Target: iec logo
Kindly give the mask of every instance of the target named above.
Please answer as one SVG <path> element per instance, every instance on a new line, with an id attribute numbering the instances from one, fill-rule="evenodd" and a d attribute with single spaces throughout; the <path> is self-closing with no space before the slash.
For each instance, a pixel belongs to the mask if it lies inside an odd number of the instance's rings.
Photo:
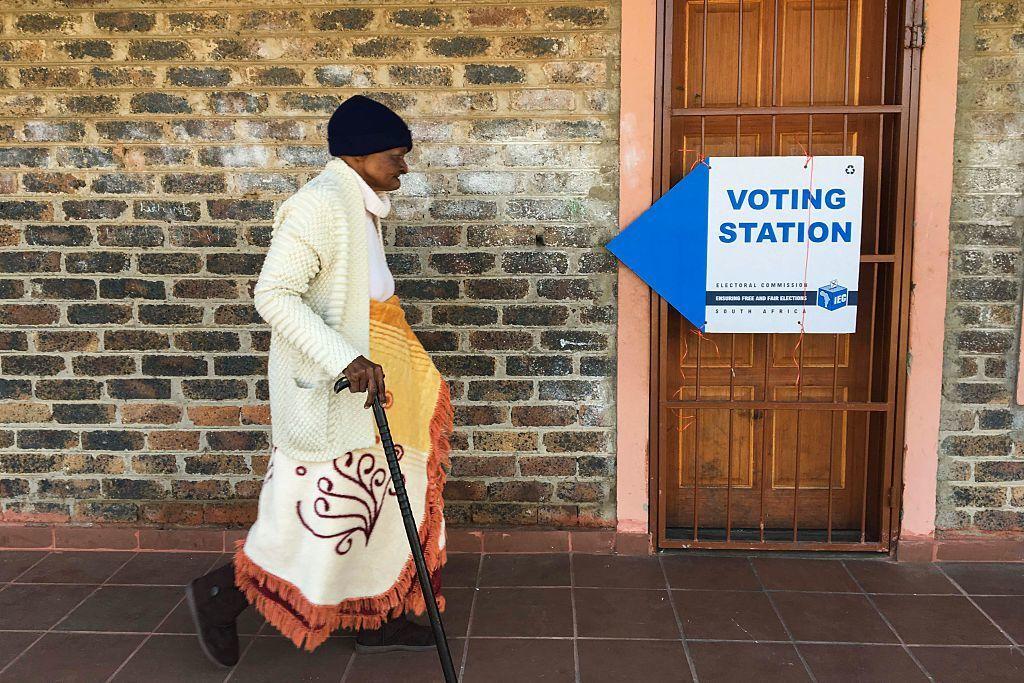
<path id="1" fill-rule="evenodd" d="M 849 302 L 849 296 L 848 289 L 838 284 L 834 280 L 825 286 L 819 288 L 818 294 L 817 305 L 831 311 L 847 306 Z"/>

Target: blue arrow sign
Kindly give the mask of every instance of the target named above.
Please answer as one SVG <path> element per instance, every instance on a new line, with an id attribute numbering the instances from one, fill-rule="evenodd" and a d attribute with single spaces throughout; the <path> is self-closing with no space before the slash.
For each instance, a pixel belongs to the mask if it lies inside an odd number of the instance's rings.
<path id="1" fill-rule="evenodd" d="M 703 329 L 706 322 L 706 300 L 709 164 L 700 163 L 625 230 L 608 243 L 607 248 L 620 260 L 697 327 Z"/>
<path id="2" fill-rule="evenodd" d="M 863 156 L 716 157 L 699 164 L 606 246 L 610 251 L 696 327 L 706 332 L 850 333 L 855 332 L 860 268 L 861 208 L 863 193 Z"/>

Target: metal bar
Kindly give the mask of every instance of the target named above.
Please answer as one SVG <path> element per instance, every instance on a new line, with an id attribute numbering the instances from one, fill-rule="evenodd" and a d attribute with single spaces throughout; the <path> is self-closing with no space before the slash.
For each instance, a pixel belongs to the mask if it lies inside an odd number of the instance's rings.
<path id="1" fill-rule="evenodd" d="M 700 121 L 701 125 L 700 138 L 700 150 L 699 157 L 702 158 L 705 156 L 705 149 L 706 127 L 706 117 L 701 117 Z"/>
<path id="2" fill-rule="evenodd" d="M 649 429 L 652 452 L 649 457 L 650 480 L 649 484 L 651 528 L 656 530 L 658 547 L 665 542 L 667 519 L 667 495 L 661 488 L 661 478 L 668 471 L 665 464 L 668 451 L 666 442 L 667 438 L 661 406 L 665 384 L 664 379 L 667 360 L 665 318 L 661 311 L 668 305 L 653 291 L 650 296 L 651 334 L 656 336 L 657 342 L 651 344 L 651 389 L 649 405 Z M 655 157 L 652 190 L 654 198 L 662 196 L 670 186 L 672 149 L 671 140 L 671 120 L 667 115 L 671 102 L 673 70 L 672 23 L 671 12 L 664 2 L 657 2 L 658 38 L 661 42 L 655 65 L 656 104 L 654 133 L 655 150 L 661 150 Z"/>
<path id="3" fill-rule="evenodd" d="M 698 328 L 695 328 L 695 335 L 697 339 L 696 366 L 695 373 L 695 395 L 694 399 L 697 403 L 701 401 L 700 392 L 701 388 L 700 375 L 701 367 L 702 345 L 703 337 Z"/>
<path id="4" fill-rule="evenodd" d="M 693 495 L 693 531 L 694 541 L 698 539 L 699 497 L 699 483 L 700 439 L 700 409 L 696 407 L 693 409 L 694 419 L 694 472 Z M 702 342 L 703 337 L 697 329 L 697 353 L 695 379 L 695 402 L 700 402 L 700 377 Z"/>
<path id="5" fill-rule="evenodd" d="M 793 541 L 797 543 L 798 537 L 798 521 L 799 499 L 800 477 L 800 452 L 801 418 L 807 407 L 800 405 L 796 410 L 795 448 L 794 477 L 794 492 L 792 530 L 793 528 Z M 802 362 L 803 360 L 804 346 L 801 342 L 799 354 L 798 367 L 801 371 L 797 378 L 797 401 L 799 404 L 801 397 Z"/>
<path id="6" fill-rule="evenodd" d="M 765 484 L 768 477 L 768 460 L 767 455 L 768 447 L 767 426 L 768 418 L 767 411 L 756 408 L 753 410 L 760 410 L 762 414 L 761 437 L 761 454 L 759 504 L 759 539 L 761 543 L 765 543 Z M 773 335 L 767 334 L 765 338 L 765 372 L 764 395 L 767 403 L 771 361 L 771 351 L 770 347 Z M 771 419 L 775 419 L 774 412 Z"/>
<path id="7" fill-rule="evenodd" d="M 737 90 L 736 105 L 738 109 L 742 104 L 742 93 L 743 39 L 743 0 L 738 0 L 738 34 L 737 53 L 738 57 L 737 62 Z M 737 116 L 737 156 L 738 154 L 738 132 L 739 120 Z"/>
<path id="8" fill-rule="evenodd" d="M 868 377 L 866 400 L 871 401 L 873 390 L 875 337 L 875 327 L 879 265 L 873 266 L 872 283 L 872 298 L 870 319 L 869 338 Z M 871 423 L 869 417 L 865 419 L 864 471 L 862 485 L 861 522 L 860 526 L 861 542 L 865 542 L 866 534 L 868 468 L 870 457 L 870 439 Z"/>
<path id="9" fill-rule="evenodd" d="M 701 63 L 702 67 L 701 84 L 701 93 L 700 108 L 703 109 L 706 101 L 707 75 L 707 53 L 708 31 L 709 0 L 704 0 L 703 7 L 702 44 L 702 52 Z M 702 137 L 702 148 L 703 146 L 703 135 Z"/>
<path id="10" fill-rule="evenodd" d="M 655 149 L 662 152 L 655 155 L 654 180 L 654 199 L 658 198 L 668 190 L 671 181 L 672 151 L 671 119 L 668 115 L 671 106 L 673 70 L 672 43 L 672 21 L 671 16 L 666 17 L 664 3 L 659 3 L 657 19 L 661 28 L 660 35 L 662 43 L 663 53 L 656 63 L 655 83 L 656 88 L 660 87 L 655 94 L 658 106 L 655 112 L 656 123 L 654 127 Z"/>
<path id="11" fill-rule="evenodd" d="M 849 105 L 850 77 L 850 65 L 851 21 L 852 9 L 851 4 L 852 0 L 847 0 L 846 7 L 845 47 L 844 82 L 844 105 Z M 845 120 L 844 122 L 844 149 L 845 147 Z"/>
<path id="12" fill-rule="evenodd" d="M 869 415 L 865 419 L 864 444 L 864 462 L 862 486 L 861 514 L 860 531 L 860 539 L 861 543 L 865 542 L 866 538 L 867 504 L 868 497 L 867 492 L 867 487 L 869 480 L 870 448 L 870 438 L 872 426 Z"/>
<path id="13" fill-rule="evenodd" d="M 869 543 L 843 542 L 827 544 L 823 542 L 802 542 L 797 544 L 787 541 L 766 541 L 760 542 L 730 541 L 732 542 L 705 540 L 696 542 L 675 538 L 668 538 L 663 542 L 662 547 L 668 549 L 699 549 L 722 550 L 791 551 L 833 552 L 883 552 L 887 549 L 881 543 Z"/>
<path id="14" fill-rule="evenodd" d="M 896 424 L 896 407 L 905 387 L 905 368 L 901 358 L 906 358 L 909 318 L 903 318 L 908 314 L 909 300 L 906 296 L 910 283 L 909 261 L 911 242 L 908 194 L 913 194 L 911 176 L 908 172 L 911 156 L 909 125 L 913 125 L 907 116 L 898 120 L 899 127 L 893 131 L 898 141 L 898 148 L 891 147 L 896 163 L 894 190 L 893 243 L 897 259 L 891 276 L 890 333 L 887 396 L 894 404 L 894 410 L 886 418 L 883 436 L 883 449 L 879 481 L 881 491 L 891 497 L 879 509 L 879 530 L 880 538 L 887 534 L 886 525 L 891 519 L 891 506 L 898 504 L 899 489 L 894 486 L 891 463 L 895 458 L 894 451 L 902 448 L 903 424 Z M 900 83 L 895 78 L 893 83 L 894 95 L 898 87 L 902 88 L 899 98 L 910 106 L 916 106 L 916 92 L 910 85 L 919 79 L 916 51 L 905 47 L 902 51 L 902 68 L 893 72 L 903 75 Z M 912 6 L 908 3 L 904 8 L 910 12 L 910 16 L 900 16 L 901 23 L 916 22 L 924 8 L 920 3 Z"/>
<path id="15" fill-rule="evenodd" d="M 700 449 L 700 413 L 696 407 L 693 411 L 694 423 L 694 466 L 693 503 L 693 538 L 695 542 L 698 538 L 699 518 L 699 471 Z M 708 34 L 709 0 L 704 0 L 703 5 L 702 30 L 701 81 L 701 109 L 703 109 L 707 98 L 707 56 Z M 701 385 L 700 380 L 702 336 L 697 328 L 697 352 L 695 378 L 695 401 L 699 402 Z M 705 157 L 706 120 L 703 116 L 700 120 L 701 124 L 700 159 Z"/>
<path id="16" fill-rule="evenodd" d="M 666 344 L 668 337 L 668 303 L 659 296 L 653 295 L 657 302 L 657 322 L 659 333 L 658 354 L 658 366 L 659 376 L 656 381 L 658 394 L 655 394 L 659 403 L 654 413 L 653 418 L 658 420 L 657 443 L 658 452 L 657 457 L 659 472 L 665 473 L 665 480 L 670 481 L 666 475 L 670 470 L 667 462 L 669 455 L 667 430 L 663 428 L 664 414 L 661 407 L 665 402 L 665 395 L 667 391 L 667 383 L 663 379 L 667 377 L 669 356 Z M 662 487 L 662 482 L 658 481 L 657 509 L 659 518 L 658 531 L 662 542 L 666 538 L 668 497 L 666 492 Z"/>
<path id="17" fill-rule="evenodd" d="M 773 17 L 772 61 L 771 82 L 771 107 L 763 108 L 767 110 L 776 107 L 778 60 L 778 29 L 779 7 L 779 0 L 774 0 Z M 773 137 L 772 144 L 774 150 L 774 118 L 773 121 Z M 768 110 L 763 113 L 773 113 Z"/>
<path id="18" fill-rule="evenodd" d="M 848 142 L 849 114 L 843 114 L 843 126 L 842 137 L 843 155 L 848 155 Z"/>
<path id="19" fill-rule="evenodd" d="M 888 14 L 889 4 L 888 0 L 884 0 L 883 5 L 882 38 L 881 44 L 882 48 L 881 59 L 880 96 L 883 103 L 887 101 L 886 84 L 887 69 L 888 25 L 889 21 Z"/>
<path id="20" fill-rule="evenodd" d="M 834 362 L 833 373 L 832 396 L 832 402 L 835 403 L 839 400 L 837 399 L 838 377 L 839 351 L 839 334 L 834 334 Z"/>
<path id="21" fill-rule="evenodd" d="M 793 542 L 798 543 L 799 511 L 800 467 L 800 452 L 801 420 L 804 409 L 798 409 L 796 413 L 796 422 L 794 452 L 794 482 L 792 524 Z M 814 90 L 814 51 L 815 7 L 814 0 L 810 0 L 809 72 L 809 86 L 808 101 L 813 110 Z M 803 319 L 806 314 L 802 314 L 796 384 L 796 401 L 800 403 L 802 394 L 803 366 L 805 332 L 803 326 Z M 807 155 L 813 155 L 813 113 L 808 113 L 808 126 Z M 803 311 L 806 312 L 806 302 L 803 302 Z M 810 209 L 808 209 L 808 223 L 810 223 Z M 813 183 L 813 161 L 811 182 Z M 802 286 L 808 286 L 805 281 Z"/>
<path id="22" fill-rule="evenodd" d="M 722 409 L 734 406 L 738 409 L 761 410 L 837 410 L 855 412 L 866 412 L 875 413 L 886 412 L 892 408 L 892 402 L 879 402 L 875 403 L 861 402 L 840 403 L 803 401 L 798 403 L 793 401 L 740 401 L 712 400 L 701 400 L 698 405 L 711 409 Z M 674 400 L 669 399 L 663 403 L 668 407 L 690 407 L 694 406 L 694 401 Z"/>
<path id="23" fill-rule="evenodd" d="M 726 494 L 726 539 L 731 540 L 731 488 L 732 468 L 733 446 L 734 437 L 733 424 L 734 409 L 728 409 L 728 434 L 727 471 Z"/>
<path id="24" fill-rule="evenodd" d="M 670 113 L 671 117 L 704 116 L 761 115 L 803 115 L 811 113 L 818 114 L 874 114 L 893 115 L 906 114 L 906 105 L 822 105 L 820 106 L 779 106 L 759 107 L 755 106 L 743 107 L 710 107 L 699 109 L 671 108 Z"/>
<path id="25" fill-rule="evenodd" d="M 883 172 L 884 140 L 884 115 L 880 114 L 878 122 L 878 157 L 876 187 L 876 196 L 875 229 L 873 253 L 878 254 L 882 229 L 881 219 Z"/>
<path id="26" fill-rule="evenodd" d="M 776 115 L 772 115 L 770 121 L 771 119 L 771 156 L 774 156 L 776 153 L 776 137 L 777 133 L 776 126 Z"/>
<path id="27" fill-rule="evenodd" d="M 809 0 L 809 22 L 810 26 L 809 33 L 809 81 L 808 104 L 813 108 L 814 102 L 814 90 L 815 34 L 815 0 Z"/>
<path id="28" fill-rule="evenodd" d="M 693 447 L 694 458 L 693 511 L 692 509 L 693 527 L 693 540 L 698 541 L 699 518 L 698 506 L 699 490 L 698 492 L 699 483 L 700 438 L 699 440 L 700 413 L 699 408 L 694 407 L 693 411 L 694 427 L 694 449 Z"/>
<path id="29" fill-rule="evenodd" d="M 732 468 L 733 446 L 734 437 L 733 424 L 734 409 L 730 408 L 728 411 L 728 438 L 726 497 L 726 540 L 731 540 L 731 490 Z M 734 399 L 735 371 L 735 341 L 736 333 L 731 333 L 730 356 L 730 371 L 729 400 L 731 404 Z"/>
<path id="30" fill-rule="evenodd" d="M 829 460 L 827 486 L 827 542 L 832 543 L 832 538 L 833 484 L 834 438 L 835 416 L 830 414 L 829 418 L 830 424 L 829 447 Z M 832 398 L 833 403 L 837 402 L 838 369 L 839 363 L 839 333 L 834 336 L 834 356 Z"/>
<path id="31" fill-rule="evenodd" d="M 804 339 L 805 335 L 803 331 L 803 326 L 801 326 L 800 338 L 800 351 L 797 355 L 797 401 L 799 404 L 804 386 Z M 806 302 L 803 306 L 807 306 Z"/>

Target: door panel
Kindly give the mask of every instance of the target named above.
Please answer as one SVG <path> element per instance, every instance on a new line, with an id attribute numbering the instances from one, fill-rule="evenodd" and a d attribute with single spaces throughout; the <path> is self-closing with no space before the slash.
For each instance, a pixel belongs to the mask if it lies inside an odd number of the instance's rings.
<path id="1" fill-rule="evenodd" d="M 875 0 L 670 0 L 665 97 L 669 106 L 663 124 L 662 193 L 708 156 L 864 155 L 865 183 L 857 333 L 846 335 L 702 334 L 660 299 L 656 311 L 658 373 L 656 410 L 659 498 L 659 541 L 664 546 L 741 543 L 869 543 L 881 541 L 883 486 L 892 461 L 901 293 L 895 288 L 901 280 L 903 238 L 900 143 L 906 129 L 905 73 L 909 53 L 898 43 L 909 2 Z"/>

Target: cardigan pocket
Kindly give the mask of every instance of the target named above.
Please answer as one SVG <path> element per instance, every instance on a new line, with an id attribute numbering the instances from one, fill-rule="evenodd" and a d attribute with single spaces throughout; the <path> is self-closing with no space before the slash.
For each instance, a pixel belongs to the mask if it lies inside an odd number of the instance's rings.
<path id="1" fill-rule="evenodd" d="M 327 449 L 328 420 L 330 396 L 330 389 L 322 384 L 310 386 L 293 377 L 293 391 L 284 403 L 284 416 L 290 447 L 296 451 L 319 454 Z"/>

